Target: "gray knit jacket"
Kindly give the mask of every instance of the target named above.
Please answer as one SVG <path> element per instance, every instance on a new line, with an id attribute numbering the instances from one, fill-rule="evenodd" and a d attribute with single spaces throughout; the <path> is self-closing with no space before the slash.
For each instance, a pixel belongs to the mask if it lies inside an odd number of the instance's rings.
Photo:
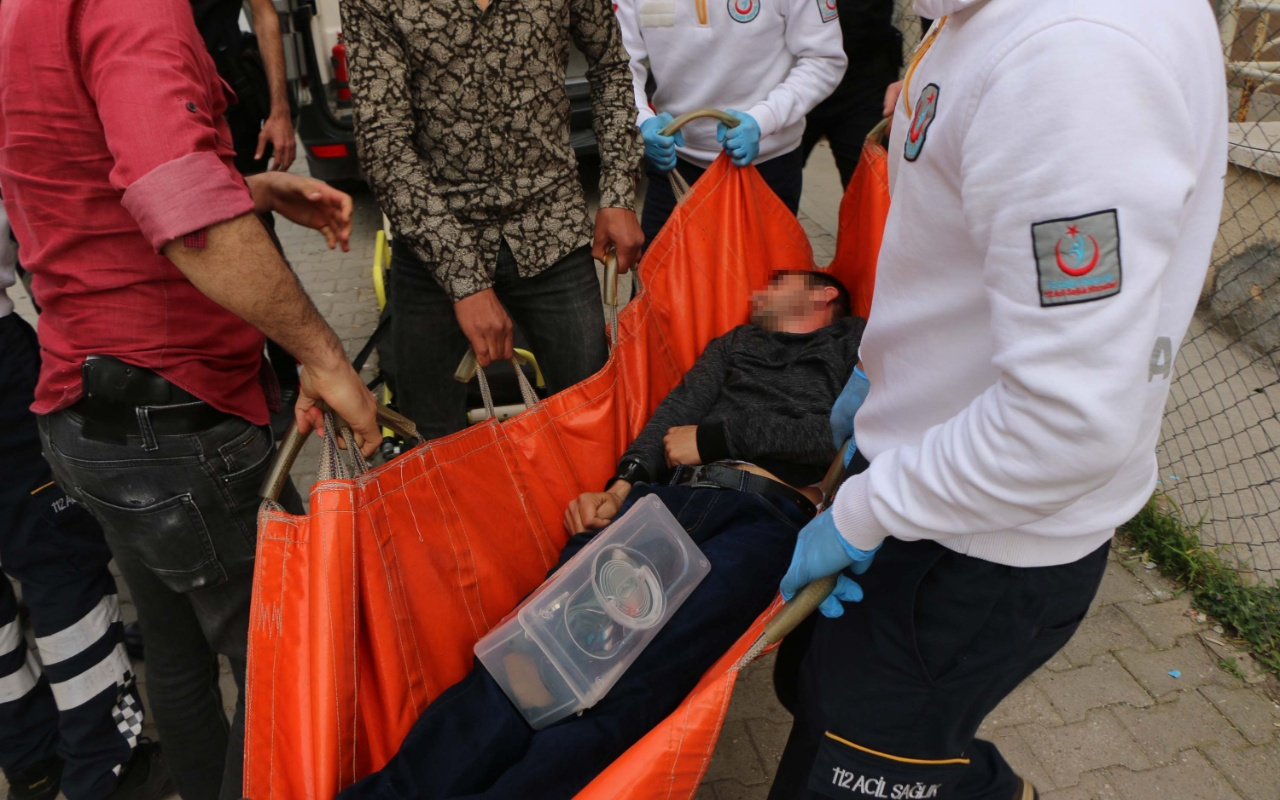
<path id="1" fill-rule="evenodd" d="M 821 480 L 835 453 L 829 421 L 830 410 L 853 370 L 865 320 L 849 317 L 805 335 L 773 332 L 753 324 L 742 325 L 710 342 L 681 382 L 668 395 L 620 461 L 638 463 L 649 482 L 664 482 L 671 472 L 666 465 L 663 439 L 669 428 L 697 424 L 697 445 L 703 464 L 725 459 L 748 461 L 762 467 L 793 486 L 809 486 Z"/>

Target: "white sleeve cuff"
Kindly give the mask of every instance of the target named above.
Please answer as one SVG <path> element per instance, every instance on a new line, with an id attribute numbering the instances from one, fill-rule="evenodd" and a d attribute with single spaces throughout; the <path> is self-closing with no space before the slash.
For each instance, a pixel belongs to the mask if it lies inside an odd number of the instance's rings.
<path id="1" fill-rule="evenodd" d="M 754 106 L 746 112 L 752 116 L 756 121 L 760 129 L 760 135 L 762 140 L 776 132 L 780 127 L 777 117 L 772 108 L 769 107 L 766 102 L 762 101 Z"/>
<path id="2" fill-rule="evenodd" d="M 872 511 L 869 498 L 869 475 L 865 472 L 849 479 L 839 491 L 832 507 L 832 516 L 837 530 L 848 543 L 857 549 L 868 552 L 874 550 L 889 536 L 889 532 L 878 522 Z"/>

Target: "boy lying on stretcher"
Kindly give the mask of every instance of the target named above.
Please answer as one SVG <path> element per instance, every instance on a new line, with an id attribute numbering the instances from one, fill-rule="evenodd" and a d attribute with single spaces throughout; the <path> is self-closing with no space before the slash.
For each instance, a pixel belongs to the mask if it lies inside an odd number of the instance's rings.
<path id="1" fill-rule="evenodd" d="M 591 709 L 535 732 L 481 664 L 428 706 L 388 765 L 342 792 L 343 800 L 358 798 L 570 798 L 679 705 L 703 674 L 741 635 L 774 598 L 792 555 L 798 530 L 814 515 L 818 483 L 835 455 L 829 423 L 830 410 L 853 369 L 864 321 L 850 317 L 848 292 L 832 277 L 820 273 L 778 272 L 769 286 L 753 297 L 752 321 L 712 341 L 679 386 L 672 390 L 619 463 L 618 474 L 604 492 L 584 493 L 567 510 L 564 524 L 573 534 L 559 558 L 562 566 L 602 528 L 642 496 L 654 494 L 669 508 L 712 565 L 709 573 L 605 697 Z"/>

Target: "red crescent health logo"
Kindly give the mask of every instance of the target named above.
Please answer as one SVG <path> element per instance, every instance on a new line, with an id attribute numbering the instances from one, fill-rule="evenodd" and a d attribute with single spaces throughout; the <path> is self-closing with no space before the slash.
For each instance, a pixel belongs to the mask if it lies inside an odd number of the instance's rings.
<path id="1" fill-rule="evenodd" d="M 832 10 L 836 10 L 837 6 L 836 5 L 836 0 L 825 0 L 825 4 L 827 8 Z"/>
<path id="2" fill-rule="evenodd" d="M 754 0 L 735 0 L 734 6 L 738 13 L 745 16 L 751 11 Z"/>
<path id="3" fill-rule="evenodd" d="M 1100 248 L 1096 239 L 1090 235 L 1088 237 L 1093 247 L 1093 259 L 1086 265 L 1079 268 L 1070 268 L 1063 260 L 1061 254 L 1061 240 L 1060 238 L 1055 246 L 1055 253 L 1058 267 L 1066 274 L 1072 277 L 1080 277 L 1085 275 L 1092 271 L 1097 265 L 1100 259 Z"/>
<path id="4" fill-rule="evenodd" d="M 912 142 L 918 142 L 926 127 L 925 122 L 925 115 L 922 107 L 916 114 L 909 131 L 909 137 Z"/>

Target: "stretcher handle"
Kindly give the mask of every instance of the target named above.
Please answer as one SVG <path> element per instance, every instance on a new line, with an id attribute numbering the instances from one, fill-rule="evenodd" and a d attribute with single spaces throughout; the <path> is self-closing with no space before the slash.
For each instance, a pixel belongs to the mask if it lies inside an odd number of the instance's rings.
<path id="1" fill-rule="evenodd" d="M 765 626 L 764 630 L 744 656 L 740 663 L 747 664 L 754 660 L 766 649 L 780 642 L 811 614 L 835 588 L 838 575 L 830 575 L 813 581 L 800 590 Z M 830 506 L 840 486 L 848 476 L 848 470 L 844 462 L 844 455 L 851 440 L 846 440 L 838 450 L 821 484 L 822 498 L 818 509 L 823 510 Z"/>
<path id="2" fill-rule="evenodd" d="M 307 439 L 307 435 L 299 432 L 295 420 L 291 420 L 288 429 L 259 490 L 259 496 L 268 501 L 276 502 Z M 377 404 L 376 419 L 379 424 L 407 440 L 414 441 L 420 440 L 416 424 L 410 419 L 380 403 Z"/>
<path id="3" fill-rule="evenodd" d="M 606 320 L 609 329 L 610 351 L 617 345 L 619 333 L 619 272 L 616 252 L 610 250 L 606 255 L 604 263 L 604 279 L 602 287 L 602 298 L 605 306 Z"/>
<path id="4" fill-rule="evenodd" d="M 664 136 L 672 136 L 685 125 L 694 120 L 702 118 L 713 118 L 731 128 L 740 124 L 740 120 L 727 112 L 722 110 L 711 108 L 705 108 L 684 113 L 676 117 L 661 130 L 660 134 Z"/>
<path id="5" fill-rule="evenodd" d="M 849 476 L 848 469 L 843 458 L 852 440 L 851 438 L 846 440 L 838 450 L 823 479 L 819 486 L 822 496 L 818 506 L 819 510 L 824 510 L 829 507 L 834 500 L 836 494 L 843 483 Z"/>
<path id="6" fill-rule="evenodd" d="M 618 299 L 619 289 L 619 269 L 616 251 L 610 250 L 606 255 L 604 262 L 604 279 L 602 287 L 602 298 L 604 304 L 616 310 L 619 305 Z"/>
<path id="7" fill-rule="evenodd" d="M 823 601 L 836 587 L 837 575 L 831 575 L 813 581 L 800 590 L 775 616 L 766 623 L 764 631 L 752 650 L 763 650 L 780 642 L 816 610 Z"/>
<path id="8" fill-rule="evenodd" d="M 672 136 L 686 124 L 696 119 L 705 118 L 713 118 L 731 128 L 740 124 L 740 120 L 724 111 L 711 108 L 705 108 L 684 113 L 676 117 L 660 131 L 661 135 Z M 690 185 L 676 168 L 667 173 L 675 196 L 678 202 L 688 195 L 691 190 Z"/>
<path id="9" fill-rule="evenodd" d="M 890 126 L 892 122 L 892 116 L 884 118 L 872 128 L 866 137 L 867 141 L 883 146 Z"/>

